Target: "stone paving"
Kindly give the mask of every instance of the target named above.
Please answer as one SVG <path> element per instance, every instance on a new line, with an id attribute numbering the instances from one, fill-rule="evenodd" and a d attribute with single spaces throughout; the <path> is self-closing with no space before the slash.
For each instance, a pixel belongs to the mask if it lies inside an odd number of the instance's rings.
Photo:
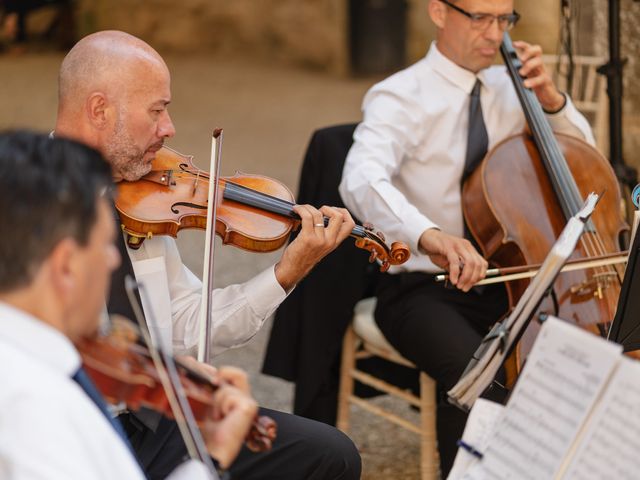
<path id="1" fill-rule="evenodd" d="M 197 166 L 207 168 L 210 149 L 210 134 L 215 127 L 224 127 L 223 176 L 237 171 L 264 174 L 281 180 L 296 192 L 300 165 L 309 137 L 314 129 L 338 123 L 357 121 L 360 117 L 359 107 L 364 92 L 378 78 L 346 79 L 289 67 L 238 59 L 200 55 L 196 56 L 167 56 L 167 62 L 172 72 L 173 99 L 170 109 L 178 134 L 168 144 L 181 152 L 194 155 Z M 24 127 L 50 131 L 54 124 L 56 105 L 56 77 L 62 53 L 30 53 L 19 57 L 0 56 L 0 129 Z M 354 409 L 352 437 L 362 452 L 363 464 L 363 479 L 418 479 L 419 437 Z M 291 411 L 293 386 L 287 382 L 259 374 L 270 322 L 247 346 L 221 355 L 214 363 L 238 365 L 249 371 L 254 394 L 262 406 Z M 217 249 L 216 264 L 216 285 L 222 285 L 245 280 L 276 261 L 280 254 L 250 254 L 231 247 Z M 183 231 L 178 241 L 186 264 L 197 274 L 201 272 L 203 232 Z M 387 398 L 380 398 L 378 402 L 417 421 L 417 414 Z"/>

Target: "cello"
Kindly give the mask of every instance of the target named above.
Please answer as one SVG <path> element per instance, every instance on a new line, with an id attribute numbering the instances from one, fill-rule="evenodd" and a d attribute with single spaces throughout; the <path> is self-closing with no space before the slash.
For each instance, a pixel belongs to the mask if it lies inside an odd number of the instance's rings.
<path id="1" fill-rule="evenodd" d="M 571 258 L 587 259 L 620 251 L 620 234 L 628 228 L 620 212 L 620 191 L 614 172 L 606 158 L 584 141 L 566 134 L 554 133 L 535 94 L 524 86 L 519 71 L 522 65 L 506 31 L 500 50 L 523 110 L 530 131 L 504 139 L 490 151 L 463 186 L 462 199 L 463 213 L 469 229 L 488 262 L 498 267 L 541 263 L 568 219 L 578 211 L 586 195 L 592 191 L 602 193 L 602 199 Z M 538 312 L 555 315 L 601 336 L 606 336 L 615 313 L 624 271 L 618 264 L 565 273 L 559 276 Z M 531 321 L 506 365 L 508 386 L 513 384 L 540 327 L 539 321 Z M 530 281 L 525 279 L 506 283 L 510 309 L 516 304 Z"/>

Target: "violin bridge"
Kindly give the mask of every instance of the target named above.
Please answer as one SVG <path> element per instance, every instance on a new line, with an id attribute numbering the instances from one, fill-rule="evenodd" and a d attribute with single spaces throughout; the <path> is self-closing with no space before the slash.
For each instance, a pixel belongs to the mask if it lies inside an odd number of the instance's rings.
<path id="1" fill-rule="evenodd" d="M 194 182 L 192 192 L 192 196 L 196 197 L 195 196 L 197 191 L 198 183 L 199 183 L 200 171 L 198 171 L 195 180 L 194 178 Z"/>

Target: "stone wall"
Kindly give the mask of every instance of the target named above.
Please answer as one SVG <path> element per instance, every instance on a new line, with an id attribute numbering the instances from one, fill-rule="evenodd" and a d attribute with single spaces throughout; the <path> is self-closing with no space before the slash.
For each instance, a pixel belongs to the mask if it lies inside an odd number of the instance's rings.
<path id="1" fill-rule="evenodd" d="M 621 19 L 621 54 L 627 61 L 623 71 L 623 156 L 626 163 L 640 169 L 640 60 L 637 55 L 640 50 L 640 2 L 632 0 L 620 0 Z M 608 57 L 608 0 L 591 0 L 594 5 L 594 23 L 592 31 L 594 35 L 593 41 L 596 54 Z"/>
<path id="2" fill-rule="evenodd" d="M 343 45 L 346 40 L 346 14 L 343 10 L 343 0 L 182 0 L 178 2 L 170 0 L 79 0 L 79 16 L 80 28 L 83 33 L 110 28 L 125 30 L 146 40 L 160 51 L 187 52 L 210 52 L 236 54 L 248 54 L 276 61 L 285 61 L 322 68 L 336 69 L 344 59 Z"/>
<path id="3" fill-rule="evenodd" d="M 98 30 L 113 28 L 125 30 L 146 40 L 161 51 L 236 53 L 254 55 L 273 61 L 285 61 L 343 73 L 349 70 L 349 35 L 348 0 L 183 0 L 179 2 L 168 0 L 78 0 L 79 31 L 83 34 Z M 558 0 L 538 0 L 535 4 L 522 0 L 515 0 L 516 7 L 523 15 L 523 20 L 515 33 L 538 43 L 542 43 L 545 49 L 555 48 L 558 28 Z M 407 5 L 407 62 L 411 63 L 422 56 L 434 35 L 434 29 L 427 15 L 428 0 L 405 0 Z M 404 0 L 369 0 L 371 7 L 391 1 Z"/>

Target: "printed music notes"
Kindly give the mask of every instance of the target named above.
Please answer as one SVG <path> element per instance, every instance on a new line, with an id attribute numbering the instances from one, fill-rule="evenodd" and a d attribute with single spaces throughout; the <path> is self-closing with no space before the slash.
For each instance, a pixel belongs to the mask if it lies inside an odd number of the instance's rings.
<path id="1" fill-rule="evenodd" d="M 600 408 L 592 416 L 589 426 L 585 429 L 572 460 L 566 468 L 563 478 L 574 480 L 592 480 L 610 478 L 633 480 L 637 478 L 640 471 L 640 457 L 637 452 L 640 444 L 640 363 L 622 356 L 621 361 L 602 400 Z"/>
<path id="2" fill-rule="evenodd" d="M 500 413 L 495 405 L 491 414 L 495 421 L 489 427 L 484 441 L 472 412 L 463 438 L 482 454 L 482 459 L 469 459 L 466 452 L 460 450 L 455 464 L 463 463 L 462 468 L 452 470 L 451 480 L 520 479 L 629 479 L 636 478 L 640 467 L 640 457 L 637 453 L 637 447 L 640 443 L 640 363 L 622 356 L 622 347 L 551 317 L 544 325 L 508 403 Z"/>

